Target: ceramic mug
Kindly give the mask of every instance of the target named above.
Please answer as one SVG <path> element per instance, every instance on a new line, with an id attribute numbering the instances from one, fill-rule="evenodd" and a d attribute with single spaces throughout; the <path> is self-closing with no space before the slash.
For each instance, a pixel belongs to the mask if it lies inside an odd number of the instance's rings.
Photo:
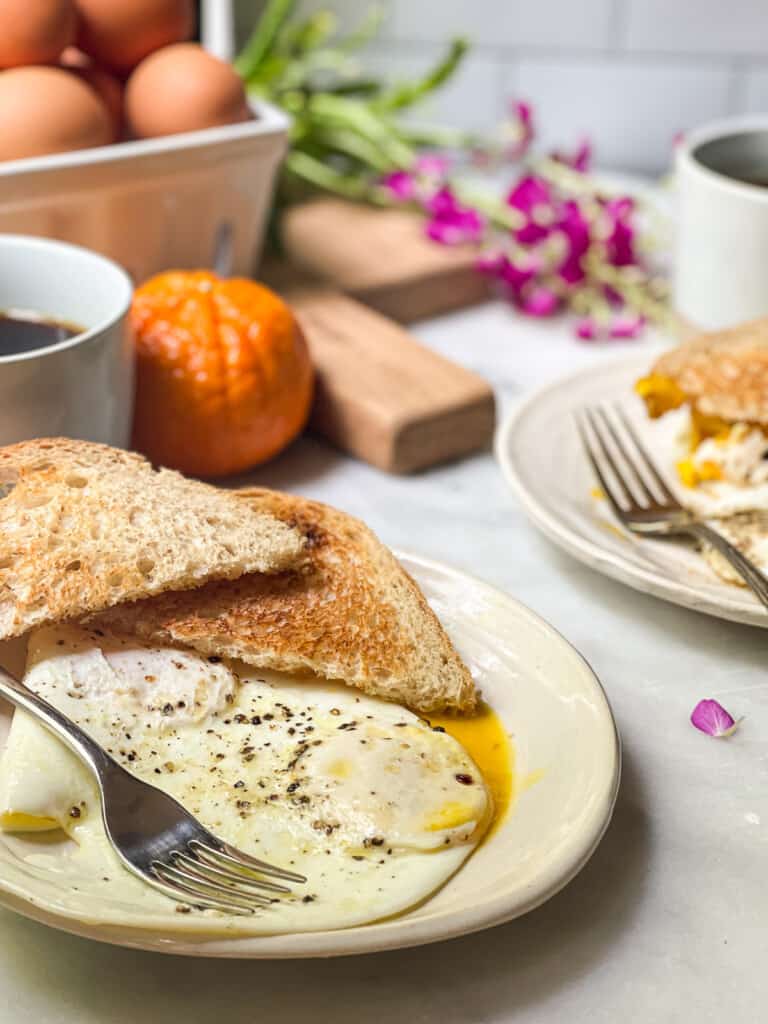
<path id="1" fill-rule="evenodd" d="M 48 318 L 84 327 L 82 333 L 48 347 L 0 356 L 0 445 L 32 438 L 59 436 L 98 441 L 124 448 L 129 443 L 133 405 L 133 354 L 127 319 L 132 295 L 132 281 L 116 263 L 89 250 L 46 238 L 0 234 L 0 310 L 27 310 Z"/>
<path id="2" fill-rule="evenodd" d="M 768 116 L 729 119 L 692 132 L 679 146 L 676 156 L 676 181 L 678 197 L 678 214 L 674 290 L 675 310 L 687 324 L 698 329 L 719 330 L 768 314 Z"/>

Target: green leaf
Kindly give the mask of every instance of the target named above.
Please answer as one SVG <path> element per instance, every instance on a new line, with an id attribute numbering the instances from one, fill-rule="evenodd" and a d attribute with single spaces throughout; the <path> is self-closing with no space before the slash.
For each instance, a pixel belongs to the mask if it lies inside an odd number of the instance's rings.
<path id="1" fill-rule="evenodd" d="M 235 69 L 246 81 L 255 76 L 262 62 L 270 53 L 281 29 L 292 15 L 296 5 L 296 0 L 269 0 L 244 48 L 234 62 Z"/>
<path id="2" fill-rule="evenodd" d="M 285 170 L 317 188 L 358 201 L 367 201 L 372 191 L 369 179 L 359 175 L 346 175 L 337 171 L 326 164 L 304 152 L 293 150 L 288 155 L 284 163 Z"/>
<path id="3" fill-rule="evenodd" d="M 360 25 L 351 33 L 341 39 L 338 43 L 339 48 L 349 52 L 362 48 L 377 35 L 384 19 L 384 8 L 376 4 L 369 9 Z"/>
<path id="4" fill-rule="evenodd" d="M 390 167 L 408 167 L 414 162 L 415 155 L 412 149 L 403 143 L 394 124 L 368 105 L 352 97 L 340 96 L 323 93 L 312 96 L 308 104 L 308 116 L 319 125 L 323 125 L 355 131 L 377 146 L 380 151 L 388 157 Z"/>
<path id="5" fill-rule="evenodd" d="M 394 111 L 410 107 L 441 86 L 455 73 L 468 49 L 468 41 L 458 37 L 451 42 L 447 53 L 438 64 L 419 81 L 400 84 L 387 91 L 375 102 L 379 110 Z"/>

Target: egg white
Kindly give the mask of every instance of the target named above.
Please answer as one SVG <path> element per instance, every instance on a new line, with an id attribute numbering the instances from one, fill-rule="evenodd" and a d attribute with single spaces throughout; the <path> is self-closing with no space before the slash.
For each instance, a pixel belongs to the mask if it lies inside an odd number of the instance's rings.
<path id="1" fill-rule="evenodd" d="M 654 421 L 644 415 L 636 421 L 640 433 L 671 488 L 683 505 L 702 518 L 720 518 L 743 512 L 768 509 L 768 481 L 747 485 L 742 485 L 726 480 L 703 481 L 695 487 L 686 487 L 681 482 L 676 468 L 677 462 L 690 456 L 688 441 L 690 429 L 690 410 L 685 406 L 669 412 Z"/>
<path id="2" fill-rule="evenodd" d="M 53 627 L 37 631 L 30 640 L 26 684 L 75 719 L 126 768 L 175 796 L 218 835 L 246 851 L 307 875 L 308 883 L 252 918 L 227 919 L 213 911 L 191 911 L 206 932 L 225 919 L 240 932 L 259 934 L 346 927 L 394 915 L 428 897 L 452 875 L 476 846 L 491 815 L 491 801 L 479 771 L 459 743 L 404 709 L 333 684 L 297 680 L 172 649 L 160 649 L 74 627 Z M 103 892 L 106 883 L 111 901 L 124 904 L 129 919 L 140 909 L 145 922 L 164 926 L 175 905 L 124 870 L 104 834 L 95 783 L 77 757 L 27 715 L 16 712 L 0 763 L 0 828 L 13 832 L 64 829 L 71 839 L 64 853 L 83 879 L 83 887 Z M 29 864 L 49 872 L 62 851 L 41 847 Z"/>

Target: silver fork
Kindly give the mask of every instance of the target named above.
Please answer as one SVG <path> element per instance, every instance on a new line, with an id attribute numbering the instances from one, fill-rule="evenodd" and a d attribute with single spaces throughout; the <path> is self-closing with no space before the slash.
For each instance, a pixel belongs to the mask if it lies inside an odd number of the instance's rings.
<path id="1" fill-rule="evenodd" d="M 94 773 L 100 790 L 101 811 L 107 835 L 124 866 L 147 883 L 178 902 L 240 915 L 252 914 L 291 890 L 279 882 L 304 883 L 305 877 L 247 855 L 217 838 L 206 829 L 173 798 L 129 773 L 69 718 L 6 671 L 0 669 L 0 695 L 31 715 L 73 750 Z"/>
<path id="2" fill-rule="evenodd" d="M 576 422 L 588 457 L 617 518 L 631 531 L 643 535 L 665 537 L 688 536 L 708 543 L 725 557 L 763 604 L 768 608 L 768 580 L 750 560 L 715 530 L 683 507 L 669 489 L 623 411 L 617 406 L 612 406 L 610 416 L 605 407 L 585 408 Z"/>

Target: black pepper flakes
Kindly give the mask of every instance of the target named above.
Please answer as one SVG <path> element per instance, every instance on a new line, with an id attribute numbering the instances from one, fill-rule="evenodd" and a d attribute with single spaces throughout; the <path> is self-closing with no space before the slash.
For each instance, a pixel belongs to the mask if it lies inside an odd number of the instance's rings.
<path id="1" fill-rule="evenodd" d="M 77 806 L 72 806 L 69 810 L 69 816 L 74 819 L 79 819 L 81 816 L 81 809 Z"/>
<path id="2" fill-rule="evenodd" d="M 457 773 L 455 776 L 456 781 L 463 785 L 472 785 L 474 781 L 472 776 L 468 774 L 464 773 Z"/>

